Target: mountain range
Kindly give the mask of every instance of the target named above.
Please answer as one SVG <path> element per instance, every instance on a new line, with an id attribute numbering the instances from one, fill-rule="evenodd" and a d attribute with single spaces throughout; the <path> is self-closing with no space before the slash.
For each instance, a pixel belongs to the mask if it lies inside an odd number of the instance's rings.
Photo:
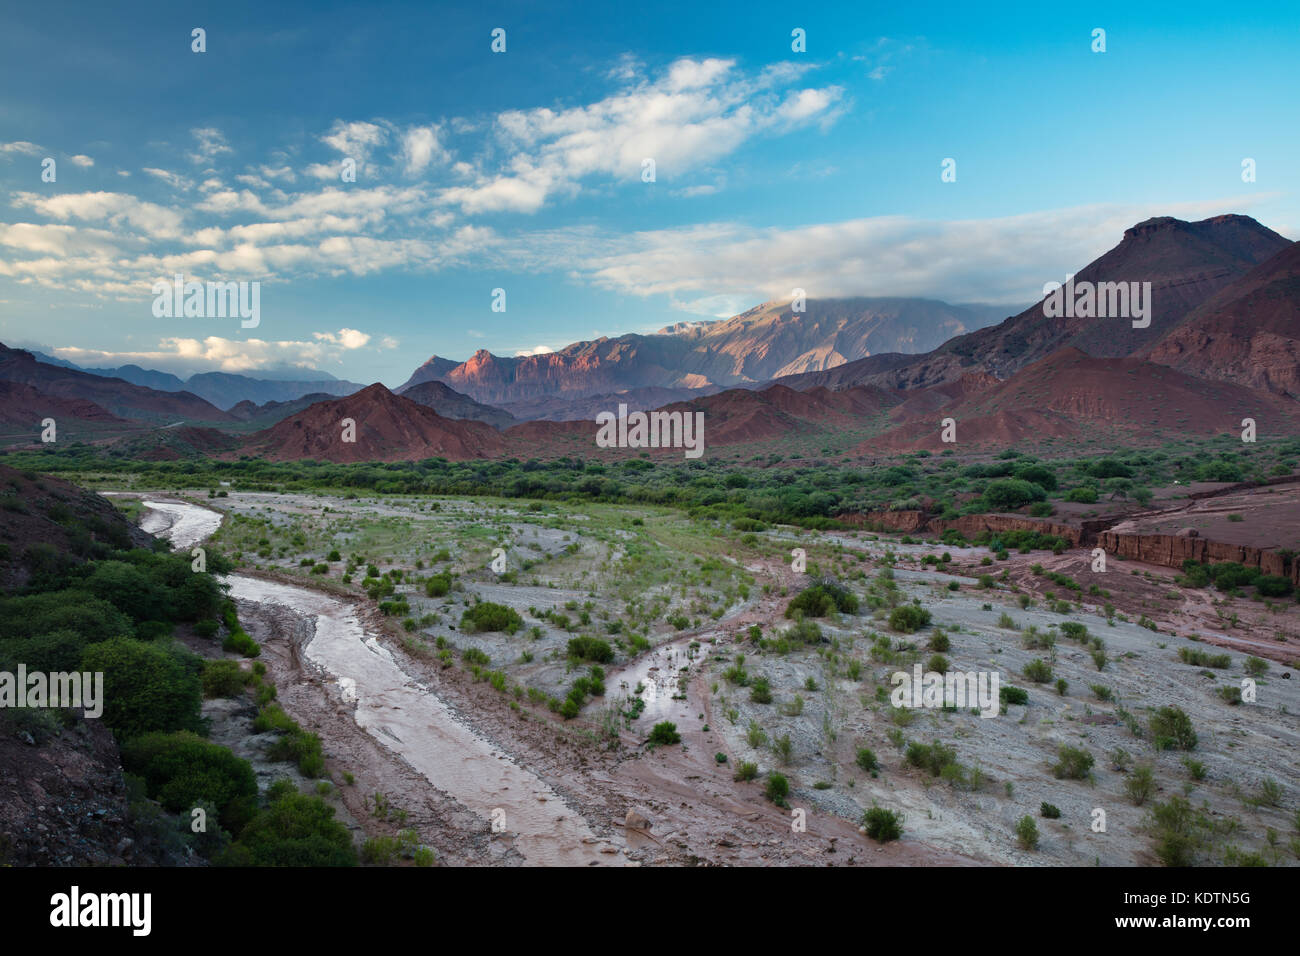
<path id="1" fill-rule="evenodd" d="M 108 378 L 114 378 L 156 390 L 174 392 L 187 391 L 202 398 L 221 409 L 229 410 L 239 403 L 248 402 L 259 405 L 271 402 L 288 402 L 310 394 L 345 395 L 360 390 L 364 385 L 339 379 L 319 370 L 285 369 L 268 372 L 266 377 L 217 372 L 195 373 L 185 380 L 171 373 L 148 369 L 132 364 L 109 368 L 79 366 L 69 361 L 32 350 L 32 354 L 41 362 Z"/>
<path id="2" fill-rule="evenodd" d="M 673 325 L 654 335 L 632 334 L 577 343 L 551 354 L 503 358 L 482 350 L 465 363 L 431 357 L 397 390 L 333 380 L 288 383 L 206 372 L 158 389 L 137 383 L 161 374 L 127 366 L 118 377 L 40 361 L 32 353 L 0 346 L 0 422 L 20 427 L 40 409 L 103 429 L 107 441 L 122 430 L 182 424 L 153 453 L 175 456 L 190 450 L 219 454 L 351 461 L 592 453 L 592 419 L 601 411 L 653 409 L 705 413 L 711 448 L 799 440 L 864 458 L 909 449 L 939 449 L 938 419 L 953 417 L 962 443 L 975 447 L 1076 439 L 1125 441 L 1224 431 L 1245 417 L 1261 419 L 1261 428 L 1295 428 L 1300 381 L 1300 247 L 1248 217 L 1229 214 L 1193 223 L 1161 216 L 1127 229 L 1116 247 L 1080 269 L 1073 282 L 1151 282 L 1152 321 L 1143 329 L 1125 318 L 1054 317 L 1041 303 L 992 325 L 998 310 L 915 299 L 811 299 L 802 313 L 788 303 L 766 303 L 728 320 Z M 189 388 L 195 382 L 211 396 L 230 395 L 254 382 L 288 398 L 243 399 L 224 408 Z M 350 417 L 356 424 L 356 442 L 340 441 L 341 422 Z"/>
<path id="3" fill-rule="evenodd" d="M 916 352 L 932 348 L 960 333 L 986 326 L 1005 314 L 1005 307 L 949 304 L 933 300 L 900 298 L 806 299 L 803 311 L 795 312 L 793 302 L 769 302 L 724 321 L 684 324 L 666 328 L 653 335 L 631 334 L 574 343 L 556 352 L 504 358 L 482 349 L 459 365 L 434 356 L 395 391 L 399 393 L 424 381 L 438 380 L 484 404 L 509 405 L 558 398 L 572 399 L 644 388 L 685 390 L 759 384 L 787 374 L 829 369 L 878 352 Z"/>

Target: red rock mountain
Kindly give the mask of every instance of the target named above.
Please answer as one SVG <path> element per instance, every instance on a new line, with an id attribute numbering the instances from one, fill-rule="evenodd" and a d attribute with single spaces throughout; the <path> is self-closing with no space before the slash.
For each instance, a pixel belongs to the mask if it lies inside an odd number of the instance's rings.
<path id="1" fill-rule="evenodd" d="M 1151 361 L 1202 377 L 1251 385 L 1294 398 L 1300 397 L 1300 243 L 1293 243 L 1214 295 L 1188 315 L 1184 322 L 1161 339 L 1146 355 Z"/>
<path id="2" fill-rule="evenodd" d="M 970 371 L 983 371 L 1002 379 L 1068 345 L 1098 357 L 1123 357 L 1147 351 L 1181 324 L 1196 307 L 1292 243 L 1247 216 L 1225 215 L 1193 223 L 1162 216 L 1129 228 L 1118 245 L 1077 272 L 1075 282 L 1152 282 L 1153 315 L 1149 329 L 1134 329 L 1130 319 L 1047 317 L 1042 302 L 1000 324 L 956 337 L 933 351 L 911 358 L 888 355 L 873 356 L 833 370 L 781 379 L 793 387 L 870 383 L 892 388 L 919 388 L 954 381 Z M 1064 282 L 1066 276 L 1047 276 L 1044 281 Z"/>
<path id="3" fill-rule="evenodd" d="M 490 457 L 503 453 L 507 445 L 495 428 L 481 422 L 451 420 L 414 401 L 394 394 L 378 382 L 350 396 L 317 403 L 263 431 L 251 435 L 237 453 L 256 455 L 274 461 L 306 458 L 338 462 L 418 460 L 433 457 L 461 460 Z M 355 422 L 355 441 L 344 442 L 344 419 Z"/>
<path id="4" fill-rule="evenodd" d="M 417 369 L 405 383 L 395 390 L 400 394 L 417 384 L 429 381 L 440 380 L 453 369 L 462 363 L 453 360 L 436 356 L 431 357 Z"/>
<path id="5" fill-rule="evenodd" d="M 954 418 L 958 448 L 986 445 L 1002 447 L 1037 443 L 1045 439 L 1124 438 L 1151 442 L 1164 435 L 1239 434 L 1243 417 L 1255 418 L 1261 434 L 1296 431 L 1298 407 L 1265 391 L 1231 383 L 1204 380 L 1139 358 L 1095 358 L 1069 346 L 1019 371 L 1007 381 L 950 396 L 949 403 L 937 402 L 920 414 L 917 406 L 901 405 L 894 413 L 904 424 L 856 447 L 857 454 L 906 449 L 941 450 L 950 446 L 941 441 L 941 419 Z M 938 394 L 950 386 L 936 386 L 924 391 Z"/>
<path id="6" fill-rule="evenodd" d="M 124 420 L 113 415 L 94 403 L 86 400 L 47 395 L 30 386 L 10 381 L 0 381 L 0 423 L 27 426 L 31 428 L 34 440 L 40 429 L 40 421 L 49 416 L 57 421 L 67 418 L 85 422 L 113 424 L 123 424 Z"/>
<path id="7" fill-rule="evenodd" d="M 166 392 L 131 384 L 123 380 L 39 362 L 29 352 L 0 345 L 0 380 L 27 385 L 52 398 L 91 402 L 117 417 L 167 424 L 181 419 L 216 423 L 234 421 L 233 417 L 190 392 Z"/>

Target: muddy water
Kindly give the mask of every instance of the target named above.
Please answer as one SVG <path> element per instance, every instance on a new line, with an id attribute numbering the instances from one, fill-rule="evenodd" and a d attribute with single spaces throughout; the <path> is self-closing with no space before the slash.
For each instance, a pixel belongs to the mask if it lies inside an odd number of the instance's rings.
<path id="1" fill-rule="evenodd" d="M 693 652 L 688 645 L 699 638 L 687 637 L 661 645 L 622 669 L 606 676 L 607 693 L 615 696 L 640 697 L 645 703 L 639 726 L 646 728 L 665 720 L 675 722 L 680 732 L 702 725 L 698 712 L 684 696 L 682 688 L 683 669 L 701 661 L 711 646 L 704 642 Z"/>
<path id="2" fill-rule="evenodd" d="M 353 717 L 358 725 L 437 786 L 490 823 L 502 824 L 529 865 L 622 864 L 621 847 L 597 837 L 546 783 L 471 730 L 440 698 L 406 674 L 345 601 L 308 589 L 233 573 L 227 579 L 235 601 L 276 605 L 315 620 L 315 635 L 303 650 L 305 657 L 336 680 L 345 699 L 356 704 Z M 219 526 L 219 513 L 184 503 L 145 500 L 149 519 L 179 547 L 188 547 Z"/>
<path id="3" fill-rule="evenodd" d="M 142 529 L 156 536 L 166 537 L 177 550 L 188 550 L 215 532 L 223 519 L 220 513 L 183 502 L 146 500 L 142 502 L 146 509 L 140 525 Z"/>

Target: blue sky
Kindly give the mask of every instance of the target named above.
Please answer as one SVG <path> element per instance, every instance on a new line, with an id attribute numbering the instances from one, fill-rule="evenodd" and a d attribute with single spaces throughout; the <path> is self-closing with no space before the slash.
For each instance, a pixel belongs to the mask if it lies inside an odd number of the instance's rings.
<path id="1" fill-rule="evenodd" d="M 1116 243 L 1125 227 L 1153 215 L 1249 214 L 1291 239 L 1300 237 L 1299 7 L 1294 4 L 1118 4 L 947 6 L 857 3 L 613 4 L 291 4 L 207 3 L 9 5 L 0 18 L 0 342 L 45 348 L 80 364 L 137 363 L 173 371 L 247 371 L 299 363 L 361 382 L 399 383 L 431 353 L 462 359 L 481 348 L 507 355 L 736 312 L 802 287 L 810 295 L 907 295 L 1020 305 Z M 180 272 L 190 279 L 260 281 L 261 323 L 255 330 L 223 318 L 155 318 L 151 283 Z M 206 30 L 206 53 L 191 52 L 192 28 Z M 339 179 L 344 158 L 358 163 L 355 184 Z M 956 159 L 956 182 L 940 182 L 941 162 Z M 806 53 L 791 51 L 792 29 L 806 30 Z M 492 289 L 506 289 L 506 312 L 492 312 Z M 1255 159 L 1257 181 L 1242 182 L 1241 161 Z M 490 50 L 495 27 L 506 30 L 506 52 Z M 56 182 L 41 181 L 44 158 L 56 160 Z M 1092 52 L 1094 28 L 1106 30 L 1106 52 Z M 642 181 L 643 159 L 655 159 L 655 182 Z"/>

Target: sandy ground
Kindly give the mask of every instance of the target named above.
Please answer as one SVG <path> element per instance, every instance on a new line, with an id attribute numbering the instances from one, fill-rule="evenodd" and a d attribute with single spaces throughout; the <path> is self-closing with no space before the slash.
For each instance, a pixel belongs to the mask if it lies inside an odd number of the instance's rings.
<path id="1" fill-rule="evenodd" d="M 829 644 L 784 654 L 760 653 L 744 640 L 743 629 L 758 623 L 769 638 L 788 624 L 782 615 L 790 594 L 807 581 L 783 563 L 764 559 L 749 569 L 773 589 L 734 604 L 721 619 L 676 634 L 650 651 L 607 670 L 607 693 L 570 722 L 474 680 L 467 671 L 410 648 L 402 630 L 363 599 L 349 601 L 358 622 L 412 684 L 444 706 L 485 748 L 539 780 L 591 833 L 578 856 L 628 864 L 1130 865 L 1152 863 L 1142 808 L 1127 799 L 1123 787 L 1133 763 L 1154 767 L 1160 800 L 1183 793 L 1215 819 L 1235 821 L 1234 846 L 1260 848 L 1270 827 L 1286 835 L 1300 791 L 1300 686 L 1263 636 L 1212 632 L 1212 593 L 1185 590 L 1169 601 L 1173 572 L 1129 563 L 1114 563 L 1103 584 L 1118 616 L 1109 623 L 1099 611 L 1103 598 L 1087 596 L 1086 552 L 1020 554 L 983 568 L 984 550 L 898 542 L 866 533 L 798 534 L 767 532 L 775 542 L 862 556 L 861 569 L 874 576 L 890 550 L 904 601 L 919 597 L 952 642 L 946 655 L 958 670 L 997 672 L 1002 682 L 1029 690 L 1029 703 L 990 720 L 966 712 L 920 711 L 906 723 L 876 695 L 899 665 L 876 662 L 868 652 L 876 632 L 917 644 L 924 663 L 929 630 L 897 635 L 869 612 L 821 622 Z M 350 771 L 357 783 L 339 788 L 347 812 L 368 833 L 397 829 L 368 811 L 372 793 L 384 793 L 447 864 L 529 863 L 518 825 L 494 835 L 486 808 L 442 785 L 427 761 L 458 756 L 376 734 L 332 677 L 303 653 L 315 636 L 315 621 L 278 605 L 241 603 L 241 616 L 260 643 L 288 712 L 322 737 L 335 780 Z M 566 636 L 547 628 L 541 642 L 495 635 L 458 635 L 449 622 L 424 632 L 478 641 L 515 680 L 552 691 L 573 679 L 561 662 L 543 660 Z M 1121 710 L 1144 724 L 1152 709 L 1171 703 L 1193 719 L 1206 778 L 1191 782 L 1178 753 L 1157 751 L 1125 725 Z M 907 765 L 891 734 L 905 741 L 943 741 L 986 779 L 976 788 L 954 787 Z M 465 582 L 465 593 L 526 610 L 584 598 L 585 591 L 510 585 L 483 574 Z M 904 812 L 904 839 L 880 847 L 859 834 L 858 819 L 873 803 Z M 1028 569 L 1035 562 L 1078 579 L 1086 591 L 1068 617 L 1048 608 L 1043 596 L 1054 586 Z M 1215 691 L 1243 679 L 1244 650 L 1275 661 L 1257 681 L 1258 701 L 1231 707 Z M 741 652 L 751 674 L 769 677 L 776 701 L 760 705 L 720 676 Z M 1057 780 L 1050 770 L 1061 744 L 1083 747 L 1097 758 L 1090 780 Z M 1209 644 L 1228 646 L 1232 666 L 1215 672 L 1180 662 L 1177 650 Z M 1100 672 L 1087 648 L 1063 637 L 1059 624 L 1077 620 L 1105 642 L 1108 659 Z M 1065 694 L 1023 677 L 1025 664 L 1044 656 L 1069 686 Z M 762 778 L 773 769 L 790 778 L 789 809 L 764 799 Z M 1013 827 L 1026 813 L 1037 818 L 1042 840 L 1034 852 L 1017 847 Z M 658 720 L 672 720 L 683 743 L 649 749 L 646 734 Z M 635 722 L 611 718 L 638 687 L 646 709 Z M 854 766 L 858 746 L 873 748 L 882 766 L 873 777 Z M 1249 801 L 1269 778 L 1281 786 L 1279 807 Z M 1054 649 L 1024 647 L 1026 628 L 1055 635 Z M 735 782 L 733 770 L 742 759 L 759 764 L 757 782 Z M 945 572 L 924 567 L 919 558 L 946 550 L 953 558 Z M 990 590 L 977 587 L 975 576 L 1005 571 L 1008 579 Z M 784 734 L 792 741 L 790 760 L 778 759 L 769 743 Z M 752 748 L 746 737 L 751 720 L 763 728 L 769 742 Z M 623 827 L 629 810 L 649 818 L 647 832 Z M 525 541 L 534 526 L 520 513 L 510 525 Z M 797 692 L 805 700 L 801 714 L 782 714 Z M 1038 817 L 1043 802 L 1060 807 L 1059 820 Z M 515 661 L 522 648 L 539 651 L 533 664 Z M 1159 632 L 1135 624 L 1140 613 L 1154 620 Z M 1114 699 L 1101 700 L 1088 685 L 1103 685 Z M 862 668 L 856 680 L 843 671 L 850 659 Z M 1099 810 L 1105 814 L 1105 831 L 1092 829 Z M 285 496 L 291 509 L 306 506 L 299 496 Z M 1006 612 L 1019 630 L 1000 626 Z M 467 756 L 488 760 L 475 744 Z"/>

